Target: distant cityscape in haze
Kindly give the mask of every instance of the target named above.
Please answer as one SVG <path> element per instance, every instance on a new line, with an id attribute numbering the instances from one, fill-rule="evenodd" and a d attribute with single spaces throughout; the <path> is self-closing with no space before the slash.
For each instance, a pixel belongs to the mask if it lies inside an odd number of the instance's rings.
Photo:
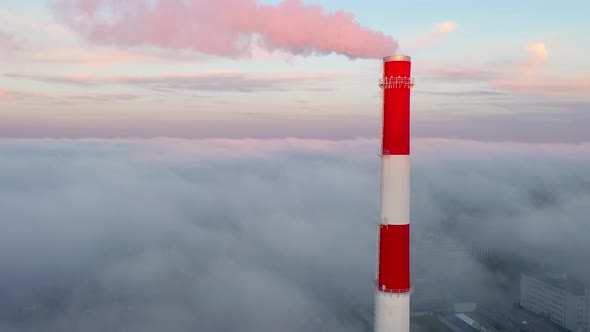
<path id="1" fill-rule="evenodd" d="M 412 322 L 418 331 L 488 331 L 492 332 L 503 331 L 517 332 L 528 331 L 566 331 L 581 332 L 588 331 L 590 308 L 590 289 L 583 281 L 564 272 L 547 271 L 540 266 L 528 265 L 506 259 L 501 253 L 477 246 L 467 247 L 449 239 L 436 242 L 427 252 L 421 252 L 427 261 L 436 260 L 442 266 L 447 266 L 447 270 L 425 271 L 416 273 L 415 278 L 416 291 L 413 298 L 412 309 Z M 464 280 L 464 275 L 471 272 L 462 268 L 465 261 L 477 260 L 491 268 L 490 272 L 501 275 L 502 284 L 492 285 L 453 283 L 453 280 Z M 497 288 L 497 294 L 490 296 L 483 288 Z M 416 238 L 417 243 L 423 242 Z"/>

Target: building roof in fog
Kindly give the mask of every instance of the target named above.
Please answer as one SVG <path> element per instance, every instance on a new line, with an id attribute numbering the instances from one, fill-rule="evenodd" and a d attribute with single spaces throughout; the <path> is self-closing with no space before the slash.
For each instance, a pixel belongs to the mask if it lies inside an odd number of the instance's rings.
<path id="1" fill-rule="evenodd" d="M 465 322 L 455 315 L 451 316 L 447 316 L 447 318 L 455 327 L 460 329 L 461 331 L 468 332 L 478 332 L 478 330 Z"/>
<path id="2" fill-rule="evenodd" d="M 532 275 L 528 274 L 526 275 L 532 278 L 541 281 L 551 286 L 568 292 L 572 294 L 581 296 L 585 295 L 585 287 L 584 283 L 580 281 L 570 277 L 566 275 L 561 275 L 557 276 L 549 274 L 540 274 Z"/>
<path id="3" fill-rule="evenodd" d="M 439 321 L 441 321 L 449 330 L 465 332 L 478 332 L 483 331 L 496 332 L 497 330 L 491 326 L 483 322 L 479 316 L 473 316 L 459 313 L 461 314 L 453 314 L 441 316 L 438 316 Z"/>

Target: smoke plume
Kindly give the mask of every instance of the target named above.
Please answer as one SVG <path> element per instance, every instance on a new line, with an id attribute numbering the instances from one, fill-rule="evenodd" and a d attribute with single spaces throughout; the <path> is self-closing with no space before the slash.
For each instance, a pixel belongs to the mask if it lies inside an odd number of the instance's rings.
<path id="1" fill-rule="evenodd" d="M 378 58 L 395 52 L 397 45 L 393 38 L 381 32 L 373 31 L 359 24 L 352 13 L 341 11 L 330 13 L 317 5 L 307 5 L 301 0 L 286 0 L 278 4 L 263 4 L 255 0 L 195 0 L 191 1 L 175 0 L 59 0 L 53 7 L 60 20 L 89 40 L 126 46 L 147 45 L 171 49 L 188 49 L 213 55 L 238 57 L 247 56 L 254 44 L 269 51 L 280 50 L 300 55 L 338 53 L 353 58 Z"/>
<path id="2" fill-rule="evenodd" d="M 84 332 L 289 331 L 371 331 L 378 213 L 379 160 L 377 140 L 324 141 L 314 140 L 179 140 L 160 139 L 141 141 L 0 140 L 0 330 L 12 332 Z M 454 292 L 476 289 L 488 296 L 498 295 L 505 305 L 513 300 L 497 286 L 510 278 L 510 265 L 496 271 L 466 254 L 451 260 L 435 242 L 446 239 L 460 250 L 474 244 L 504 257 L 538 263 L 547 268 L 563 268 L 582 276 L 588 275 L 584 263 L 590 254 L 588 216 L 590 212 L 590 145 L 540 145 L 434 140 L 417 140 L 413 147 L 412 192 L 413 276 L 416 285 L 412 305 L 437 306 L 432 298 L 461 296 Z M 442 286 L 430 281 L 444 277 Z"/>

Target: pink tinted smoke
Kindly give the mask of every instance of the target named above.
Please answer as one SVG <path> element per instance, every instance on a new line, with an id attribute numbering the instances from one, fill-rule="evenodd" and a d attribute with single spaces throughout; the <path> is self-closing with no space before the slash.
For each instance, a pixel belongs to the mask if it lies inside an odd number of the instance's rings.
<path id="1" fill-rule="evenodd" d="M 247 56 L 254 41 L 260 42 L 261 46 L 270 51 L 280 49 L 297 55 L 338 53 L 353 58 L 378 58 L 395 53 L 397 44 L 391 36 L 360 26 L 353 14 L 341 11 L 329 13 L 317 5 L 307 5 L 301 0 L 286 0 L 276 5 L 261 4 L 254 0 L 97 0 L 62 0 L 55 8 L 58 17 L 75 31 L 92 41 L 126 45 L 150 45 L 173 49 L 189 49 L 219 56 Z"/>

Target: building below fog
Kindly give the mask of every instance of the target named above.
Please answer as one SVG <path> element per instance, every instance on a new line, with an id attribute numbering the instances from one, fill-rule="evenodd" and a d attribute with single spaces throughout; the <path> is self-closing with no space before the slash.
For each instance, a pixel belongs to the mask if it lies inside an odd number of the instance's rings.
<path id="1" fill-rule="evenodd" d="M 590 293 L 588 289 L 584 289 L 584 285 L 570 278 L 565 274 L 551 274 L 535 275 L 521 274 L 520 305 L 525 308 L 539 315 L 547 318 L 554 323 L 571 331 L 576 332 L 585 332 L 590 331 L 588 321 L 589 301 L 588 297 Z"/>

